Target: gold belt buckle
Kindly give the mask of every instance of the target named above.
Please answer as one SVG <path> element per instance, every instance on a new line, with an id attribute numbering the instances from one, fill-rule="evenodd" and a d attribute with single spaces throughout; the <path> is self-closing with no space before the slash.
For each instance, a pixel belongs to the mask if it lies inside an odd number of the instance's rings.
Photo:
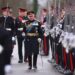
<path id="1" fill-rule="evenodd" d="M 31 36 L 38 36 L 38 34 L 36 33 L 29 33 L 26 35 Z"/>

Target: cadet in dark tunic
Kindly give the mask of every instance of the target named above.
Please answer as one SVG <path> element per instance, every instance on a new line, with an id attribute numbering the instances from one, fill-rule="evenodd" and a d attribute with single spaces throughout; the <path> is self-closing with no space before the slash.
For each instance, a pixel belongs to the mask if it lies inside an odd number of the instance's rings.
<path id="1" fill-rule="evenodd" d="M 49 54 L 49 34 L 46 36 L 44 35 L 46 33 L 47 23 L 46 24 L 47 20 L 47 13 L 48 15 L 47 11 L 48 13 L 47 9 L 43 8 L 45 9 L 42 9 L 41 20 L 41 24 L 42 30 L 44 34 L 43 34 L 43 49 L 44 55 L 48 56 Z"/>
<path id="2" fill-rule="evenodd" d="M 18 51 L 19 59 L 18 63 L 22 63 L 23 61 L 22 46 L 24 46 L 22 44 L 24 40 L 24 36 L 21 34 L 23 34 L 23 30 L 25 23 L 26 19 L 27 21 L 27 17 L 25 17 L 25 14 L 26 10 L 23 8 L 19 8 L 19 16 L 16 18 L 15 23 L 16 32 L 18 44 Z"/>
<path id="3" fill-rule="evenodd" d="M 55 13 L 54 10 L 55 10 L 54 6 L 51 6 L 50 9 L 51 10 L 49 14 L 51 15 L 47 17 L 47 21 L 49 22 L 47 22 L 49 25 L 50 30 L 51 29 L 57 24 L 56 19 Z M 51 37 L 51 33 L 50 36 L 50 42 L 51 48 L 52 56 L 51 60 L 49 60 L 50 63 L 54 62 L 55 56 L 55 44 L 53 43 L 55 43 L 53 38 Z"/>
<path id="4" fill-rule="evenodd" d="M 8 14 L 10 7 L 4 7 L 3 6 L 2 11 L 3 16 L 0 17 L 0 27 L 4 28 L 9 34 L 10 40 L 11 44 L 12 42 L 12 37 L 14 34 L 13 35 L 14 29 L 14 21 L 12 17 L 8 16 Z M 13 48 L 14 47 L 10 48 L 8 55 L 4 55 L 8 57 L 8 58 L 4 60 L 6 60 L 5 63 L 6 65 L 10 65 L 11 56 Z"/>
<path id="5" fill-rule="evenodd" d="M 36 68 L 37 70 L 37 59 L 39 52 L 39 43 L 41 40 L 42 32 L 40 27 L 40 23 L 35 19 L 35 15 L 33 11 L 29 11 L 28 14 L 28 19 L 29 19 L 26 23 L 24 31 L 25 31 L 25 36 L 26 34 L 25 39 L 25 46 L 26 52 L 28 56 L 29 69 L 28 67 L 29 70 L 32 69 L 32 65 L 35 70 Z M 33 56 L 33 60 L 32 59 L 32 54 Z M 33 64 L 32 64 L 32 60 L 33 62 Z"/>

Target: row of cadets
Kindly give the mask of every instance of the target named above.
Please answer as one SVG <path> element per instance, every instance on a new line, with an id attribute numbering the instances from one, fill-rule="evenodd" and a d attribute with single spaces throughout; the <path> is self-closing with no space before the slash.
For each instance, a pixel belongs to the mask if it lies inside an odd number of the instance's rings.
<path id="1" fill-rule="evenodd" d="M 58 69 L 61 69 L 59 71 L 64 73 L 65 74 L 73 74 L 74 70 L 74 58 L 73 60 L 74 56 L 72 54 L 74 53 L 72 48 L 69 52 L 65 52 L 67 51 L 67 48 L 62 45 L 61 46 L 60 50 L 58 47 L 57 49 L 59 50 L 58 53 L 59 51 L 58 56 L 58 62 L 59 60 L 58 64 L 62 67 Z M 64 9 L 61 9 L 61 16 L 59 22 L 61 25 L 62 23 L 62 30 L 64 30 L 66 26 L 64 25 L 68 25 L 70 28 L 71 23 L 70 25 L 70 19 L 69 14 L 67 15 Z M 65 46 L 66 41 L 64 44 Z M 69 35 L 68 37 L 70 37 Z M 68 22 L 65 22 L 66 21 Z M 68 32 L 68 31 L 67 30 L 67 32 Z M 66 36 L 66 35 L 65 34 L 65 36 Z M 69 42 L 69 41 L 68 40 L 68 42 Z M 67 44 L 67 46 L 68 46 L 68 45 Z M 59 45 L 59 47 L 60 47 L 60 46 Z M 63 69 L 64 69 L 64 70 L 63 71 Z"/>
<path id="2" fill-rule="evenodd" d="M 66 52 L 67 50 L 68 49 L 63 46 L 63 50 L 62 48 L 63 52 L 62 50 L 63 54 L 62 52 L 63 56 L 63 64 L 64 70 L 65 68 L 64 74 L 73 74 L 74 70 L 74 61 L 75 59 L 73 59 L 74 57 L 73 52 L 74 54 L 73 49 L 72 47 L 70 51 L 68 48 L 69 52 Z M 71 14 L 67 14 L 65 11 L 65 10 L 62 9 L 64 15 L 63 20 L 62 26 L 63 24 L 65 29 L 66 27 L 66 26 L 71 28 L 72 23 L 71 22 L 72 18 L 71 20 Z M 66 29 L 68 33 L 69 31 L 70 33 L 70 31 Z M 70 36 L 71 35 L 67 36 L 70 37 Z M 66 21 L 66 22 L 65 23 L 65 21 Z M 66 36 L 66 35 L 65 34 L 65 36 Z M 69 42 L 69 41 L 68 40 L 68 42 Z M 65 45 L 65 44 L 64 43 L 64 45 Z"/>
<path id="3" fill-rule="evenodd" d="M 55 49 L 55 56 L 56 66 L 55 66 L 58 71 L 64 74 L 73 74 L 74 70 L 74 60 L 73 57 L 74 59 L 73 53 L 73 49 L 71 49 L 67 54 L 66 50 L 67 52 L 66 47 L 63 46 L 61 42 L 59 42 L 60 37 L 62 32 L 60 32 L 60 33 L 55 39 L 56 48 Z M 57 21 L 58 24 L 56 25 L 60 25 L 60 28 L 63 32 L 66 26 L 64 25 L 68 25 L 69 27 L 70 23 L 69 20 L 70 22 L 70 16 L 69 18 L 67 14 L 66 16 L 66 13 L 64 9 L 63 10 L 62 8 L 58 19 L 57 17 L 58 20 Z M 66 42 L 64 42 L 64 45 L 66 45 Z M 65 33 L 64 38 L 66 35 Z M 65 39 L 61 40 L 64 41 L 64 40 Z M 68 22 L 65 22 L 66 21 Z M 57 32 L 56 31 L 56 33 L 57 33 Z M 69 36 L 68 35 L 68 37 L 69 37 Z M 67 38 L 67 37 L 66 36 L 66 38 Z M 68 42 L 69 42 L 69 41 L 68 40 Z M 67 44 L 67 46 L 68 46 L 68 45 Z"/>

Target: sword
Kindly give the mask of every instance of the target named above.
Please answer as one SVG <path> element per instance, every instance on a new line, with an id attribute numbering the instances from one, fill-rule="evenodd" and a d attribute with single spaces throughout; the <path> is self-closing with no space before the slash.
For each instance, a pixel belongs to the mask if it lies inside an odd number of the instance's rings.
<path id="1" fill-rule="evenodd" d="M 41 49 L 43 47 L 43 45 L 41 45 L 42 42 L 39 43 L 39 50 L 41 52 Z M 43 68 L 43 58 L 42 58 L 42 55 L 40 54 L 41 57 L 42 67 Z M 42 46 L 42 47 L 41 47 Z"/>

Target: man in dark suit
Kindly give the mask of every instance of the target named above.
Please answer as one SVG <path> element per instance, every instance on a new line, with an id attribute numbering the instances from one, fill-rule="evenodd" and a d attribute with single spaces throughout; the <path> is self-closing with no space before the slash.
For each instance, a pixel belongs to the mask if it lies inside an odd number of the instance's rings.
<path id="1" fill-rule="evenodd" d="M 3 16 L 0 17 L 0 27 L 4 28 L 9 34 L 11 44 L 12 42 L 12 36 L 14 35 L 13 31 L 14 33 L 14 21 L 12 17 L 8 16 L 8 13 L 10 9 L 10 7 L 4 7 L 1 9 L 2 11 Z M 8 58 L 4 60 L 6 60 L 5 63 L 6 65 L 10 65 L 11 63 L 10 64 L 11 60 L 11 56 L 13 48 L 13 46 L 12 46 L 9 51 L 7 55 L 4 55 Z"/>

